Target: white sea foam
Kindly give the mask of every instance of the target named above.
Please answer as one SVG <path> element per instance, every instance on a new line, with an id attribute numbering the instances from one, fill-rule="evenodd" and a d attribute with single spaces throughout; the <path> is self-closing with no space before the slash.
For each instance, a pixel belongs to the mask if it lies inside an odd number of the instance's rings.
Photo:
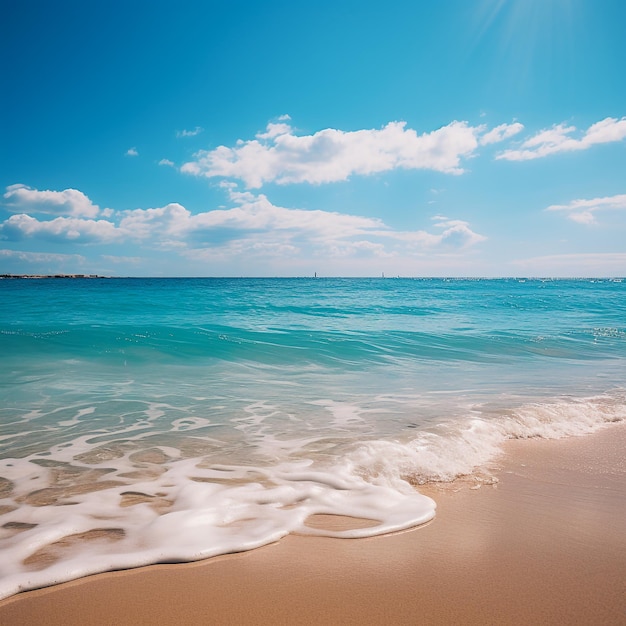
<path id="1" fill-rule="evenodd" d="M 398 479 L 407 480 L 413 484 L 424 484 L 430 482 L 446 482 L 471 473 L 487 464 L 499 454 L 504 440 L 537 437 L 553 439 L 592 433 L 610 423 L 626 420 L 626 401 L 622 395 L 612 396 L 602 396 L 580 399 L 566 399 L 545 403 L 528 403 L 514 410 L 508 410 L 495 415 L 474 410 L 474 414 L 462 420 L 440 424 L 429 432 L 421 432 L 408 440 L 398 441 L 371 441 L 360 446 L 347 458 L 356 472 L 376 480 L 383 476 L 386 482 Z"/>
<path id="2" fill-rule="evenodd" d="M 0 566 L 0 596 L 5 597 L 22 590 L 52 584 L 96 572 L 160 562 L 195 560 L 225 553 L 251 549 L 277 540 L 291 532 L 341 537 L 361 537 L 399 530 L 424 523 L 434 516 L 435 506 L 432 500 L 416 492 L 408 485 L 375 485 L 353 474 L 344 466 L 334 467 L 332 471 L 313 469 L 311 462 L 283 463 L 272 468 L 250 467 L 200 468 L 196 459 L 174 462 L 162 475 L 131 485 L 114 485 L 103 490 L 68 494 L 71 506 L 42 505 L 37 499 L 46 488 L 45 469 L 23 460 L 5 463 L 4 477 L 15 480 L 14 501 L 22 501 L 20 508 L 3 516 L 3 560 Z M 379 524 L 372 528 L 337 532 L 309 528 L 304 522 L 311 515 L 321 513 L 337 514 L 376 520 Z M 94 540 L 82 539 L 80 546 L 60 547 L 54 543 L 75 535 L 96 530 L 102 535 Z M 128 494 L 141 496 L 136 504 L 123 507 L 119 505 Z M 163 514 L 150 505 L 156 500 L 171 503 Z M 50 558 L 40 551 L 59 554 L 60 560 L 46 566 Z M 124 460 L 112 459 L 105 465 L 124 468 Z"/>
<path id="3" fill-rule="evenodd" d="M 280 439 L 264 421 L 274 415 L 270 406 L 248 406 L 248 416 L 237 423 L 266 457 L 273 455 L 274 461 L 253 465 L 226 464 L 203 456 L 186 457 L 178 447 L 157 445 L 141 450 L 136 436 L 104 444 L 94 442 L 94 433 L 51 447 L 49 453 L 0 460 L 0 494 L 6 507 L 0 516 L 0 597 L 106 570 L 134 567 L 155 562 L 189 561 L 265 545 L 292 533 L 351 538 L 371 536 L 416 526 L 430 520 L 435 515 L 435 503 L 413 487 L 429 481 L 448 481 L 487 465 L 500 451 L 502 443 L 509 438 L 538 437 L 556 438 L 593 432 L 609 423 L 626 420 L 626 406 L 623 395 L 618 395 L 522 404 L 517 408 L 499 411 L 492 407 L 476 407 L 466 418 L 411 432 L 409 437 L 343 444 L 344 454 L 316 455 L 308 450 L 314 438 Z M 375 525 L 341 532 L 309 527 L 305 522 L 313 514 L 333 514 L 373 520 Z M 359 411 L 353 406 L 347 412 L 337 405 L 330 405 L 331 412 L 345 427 Z M 195 436 L 191 441 L 203 446 L 212 442 Z M 120 429 L 126 435 L 135 429 Z"/>

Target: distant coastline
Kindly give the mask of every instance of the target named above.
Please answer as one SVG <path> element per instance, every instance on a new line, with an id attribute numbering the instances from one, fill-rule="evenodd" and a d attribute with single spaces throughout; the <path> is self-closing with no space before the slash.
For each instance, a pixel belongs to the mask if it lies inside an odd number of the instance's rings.
<path id="1" fill-rule="evenodd" d="M 60 279 L 93 279 L 106 278 L 108 277 L 94 274 L 0 274 L 0 279 L 47 279 L 51 278 Z"/>
<path id="2" fill-rule="evenodd" d="M 448 282 L 453 281 L 515 281 L 523 283 L 529 281 L 555 282 L 560 281 L 606 281 L 620 283 L 626 280 L 626 276 L 525 276 L 393 276 L 389 277 L 361 276 L 289 276 L 156 276 L 129 276 L 89 274 L 68 274 L 64 273 L 48 274 L 13 274 L 5 273 L 0 275 L 0 279 L 125 279 L 172 280 L 183 279 L 188 280 L 192 279 L 205 280 L 235 280 L 239 279 L 248 280 L 280 280 L 307 279 L 366 280 L 376 279 L 387 280 L 436 281 Z"/>

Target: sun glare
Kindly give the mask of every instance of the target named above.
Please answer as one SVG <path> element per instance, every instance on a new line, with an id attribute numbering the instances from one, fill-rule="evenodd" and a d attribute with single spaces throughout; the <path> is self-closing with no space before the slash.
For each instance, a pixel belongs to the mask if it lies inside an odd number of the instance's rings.
<path id="1" fill-rule="evenodd" d="M 471 29 L 472 49 L 477 50 L 487 41 L 499 51 L 494 61 L 500 67 L 505 64 L 507 73 L 512 74 L 523 84 L 538 70 L 546 70 L 560 62 L 567 62 L 567 57 L 571 58 L 574 44 L 576 19 L 580 0 L 484 0 L 476 5 Z"/>

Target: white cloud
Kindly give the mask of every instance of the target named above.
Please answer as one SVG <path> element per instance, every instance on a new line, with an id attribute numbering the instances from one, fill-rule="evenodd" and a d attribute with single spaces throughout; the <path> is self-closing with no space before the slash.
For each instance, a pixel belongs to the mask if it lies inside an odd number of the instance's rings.
<path id="1" fill-rule="evenodd" d="M 443 230 L 441 234 L 441 243 L 453 244 L 459 247 L 472 246 L 486 240 L 486 237 L 472 231 L 468 222 L 460 220 L 451 220 L 442 216 L 438 216 L 435 226 Z"/>
<path id="2" fill-rule="evenodd" d="M 28 211 L 34 213 L 42 214 L 65 215 L 76 217 L 95 217 L 99 212 L 99 207 L 93 204 L 85 194 L 75 189 L 66 189 L 62 191 L 54 191 L 48 190 L 40 191 L 21 184 L 16 184 L 7 187 L 4 196 L 8 206 L 20 212 Z"/>
<path id="3" fill-rule="evenodd" d="M 60 217 L 47 221 L 40 221 L 26 214 L 18 214 L 12 216 L 0 225 L 0 238 L 16 241 L 29 238 L 60 242 L 87 243 L 109 242 L 120 237 L 122 233 L 117 229 L 113 223 L 106 220 L 93 220 L 65 217 Z"/>
<path id="4" fill-rule="evenodd" d="M 158 164 L 164 166 L 174 167 L 174 162 L 168 159 L 164 159 L 166 158 L 159 160 Z"/>
<path id="5" fill-rule="evenodd" d="M 138 238 L 145 238 L 161 235 L 178 238 L 184 238 L 188 236 L 202 237 L 203 232 L 207 237 L 220 231 L 229 233 L 230 238 L 245 238 L 245 231 L 261 231 L 275 233 L 282 231 L 306 232 L 309 237 L 339 236 L 346 237 L 361 233 L 369 229 L 386 229 L 385 225 L 377 219 L 320 211 L 310 211 L 299 209 L 289 209 L 275 206 L 263 195 L 255 196 L 248 192 L 230 192 L 231 200 L 240 206 L 228 209 L 219 209 L 201 213 L 193 214 L 180 204 L 173 203 L 161 208 L 147 209 L 139 209 L 123 212 L 120 228 Z"/>
<path id="6" fill-rule="evenodd" d="M 128 149 L 125 154 L 127 156 L 133 157 L 138 156 L 139 153 L 138 152 L 136 147 L 132 147 Z"/>
<path id="7" fill-rule="evenodd" d="M 234 147 L 220 146 L 212 150 L 200 151 L 194 155 L 195 159 L 183 165 L 181 171 L 198 176 L 234 178 L 243 181 L 248 188 L 258 188 L 269 182 L 281 184 L 306 182 L 316 184 L 344 181 L 353 175 L 369 175 L 398 168 L 409 169 L 427 169 L 456 174 L 462 173 L 461 159 L 472 156 L 478 145 L 477 137 L 482 129 L 457 121 L 431 132 L 419 135 L 404 122 L 391 122 L 382 128 L 352 131 L 326 129 L 311 135 L 297 136 L 284 117 L 279 123 L 269 123 L 264 133 L 259 133 L 255 139 L 247 141 L 239 140 Z"/>
<path id="8" fill-rule="evenodd" d="M 619 195 L 589 199 L 578 199 L 564 205 L 551 205 L 544 210 L 549 211 L 556 211 L 565 212 L 568 218 L 582 224 L 589 224 L 595 222 L 595 213 L 599 211 L 610 210 L 626 210 L 626 194 Z"/>
<path id="9" fill-rule="evenodd" d="M 621 141 L 626 137 L 626 116 L 620 119 L 608 117 L 591 125 L 579 139 L 571 136 L 577 130 L 575 126 L 567 126 L 563 124 L 554 125 L 551 129 L 544 129 L 521 144 L 520 149 L 506 150 L 495 158 L 517 161 L 528 160 L 544 157 L 555 153 L 588 149 L 592 146 L 597 144 Z"/>
<path id="10" fill-rule="evenodd" d="M 583 211 L 578 213 L 572 213 L 567 217 L 574 221 L 582 224 L 586 224 L 595 223 L 595 217 L 591 211 Z"/>
<path id="11" fill-rule="evenodd" d="M 191 130 L 187 130 L 177 131 L 176 133 L 176 137 L 179 138 L 193 137 L 199 134 L 205 130 L 201 127 L 197 126 L 195 128 Z"/>
<path id="12" fill-rule="evenodd" d="M 255 136 L 259 139 L 272 139 L 280 135 L 289 134 L 291 131 L 291 126 L 284 122 L 279 123 L 268 123 L 265 133 L 259 133 Z"/>
<path id="13" fill-rule="evenodd" d="M 111 212 L 107 212 L 108 219 L 84 219 L 76 217 L 58 217 L 44 221 L 23 213 L 13 215 L 0 224 L 0 238 L 11 241 L 30 240 L 77 244 L 133 242 L 145 249 L 170 250 L 187 259 L 196 254 L 197 258 L 229 259 L 238 263 L 238 257 L 245 257 L 248 263 L 271 259 L 278 263 L 281 256 L 303 263 L 308 259 L 341 259 L 356 263 L 356 259 L 415 259 L 426 252 L 432 256 L 465 250 L 484 240 L 483 236 L 473 231 L 467 222 L 436 216 L 432 230 L 404 231 L 393 229 L 378 218 L 319 210 L 309 210 L 276 206 L 263 194 L 241 191 L 229 184 L 224 187 L 231 207 L 193 214 L 179 203 L 171 203 L 162 207 Z"/>
<path id="14" fill-rule="evenodd" d="M 517 122 L 512 124 L 502 124 L 485 133 L 480 139 L 480 145 L 486 145 L 503 141 L 521 132 L 524 128 L 523 124 Z"/>
<path id="15" fill-rule="evenodd" d="M 177 203 L 172 203 L 160 208 L 138 209 L 121 212 L 122 218 L 120 222 L 120 229 L 134 238 L 141 239 L 146 239 L 166 235 L 170 235 L 177 231 L 181 232 L 181 226 L 185 224 L 191 215 L 183 206 Z"/>

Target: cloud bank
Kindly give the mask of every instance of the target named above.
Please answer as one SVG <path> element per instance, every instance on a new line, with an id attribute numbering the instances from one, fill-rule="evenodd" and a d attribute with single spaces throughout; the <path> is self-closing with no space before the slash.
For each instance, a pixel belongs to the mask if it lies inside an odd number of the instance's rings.
<path id="1" fill-rule="evenodd" d="M 120 238 L 121 233 L 112 222 L 105 220 L 96 220 L 76 218 L 58 217 L 52 220 L 41 221 L 26 214 L 12 215 L 0 225 L 0 238 L 15 241 L 31 239 L 65 243 L 86 243 L 109 242 Z"/>
<path id="2" fill-rule="evenodd" d="M 386 258 L 426 253 L 444 253 L 465 250 L 485 240 L 484 236 L 474 231 L 468 222 L 440 216 L 433 218 L 433 230 L 404 231 L 391 228 L 380 219 L 336 212 L 275 206 L 265 195 L 238 191 L 230 184 L 223 186 L 232 207 L 193 213 L 177 202 L 162 207 L 111 212 L 106 214 L 107 219 L 90 219 L 63 215 L 45 221 L 24 213 L 13 215 L 0 224 L 0 238 L 9 241 L 37 240 L 55 243 L 92 244 L 108 244 L 128 242 L 150 249 L 170 250 L 187 257 L 197 255 L 227 257 L 244 253 L 268 257 L 289 256 L 295 258 L 316 257 L 333 258 L 362 257 L 366 256 Z M 88 197 L 76 191 L 89 204 Z M 10 192 L 20 191 L 13 186 Z"/>
<path id="3" fill-rule="evenodd" d="M 466 221 L 436 214 L 424 229 L 406 230 L 390 227 L 383 219 L 351 213 L 278 206 L 257 189 L 267 184 L 322 184 L 348 180 L 352 176 L 366 176 L 398 169 L 430 170 L 454 175 L 463 173 L 466 161 L 476 156 L 480 149 L 518 136 L 525 128 L 519 121 L 490 128 L 457 121 L 421 135 L 402 122 L 391 122 L 379 129 L 344 131 L 329 128 L 310 135 L 296 135 L 288 116 L 280 116 L 253 139 L 198 152 L 180 170 L 196 176 L 221 179 L 218 184 L 227 198 L 225 206 L 212 210 L 191 211 L 177 201 L 155 208 L 124 210 L 102 209 L 78 189 L 40 190 L 21 184 L 8 186 L 2 198 L 10 216 L 0 223 L 0 239 L 33 248 L 28 242 L 44 242 L 53 246 L 63 244 L 74 253 L 82 246 L 102 246 L 99 257 L 109 263 L 132 262 L 138 264 L 158 259 L 167 273 L 176 258 L 184 268 L 253 268 L 261 274 L 278 270 L 285 275 L 312 268 L 358 274 L 379 270 L 387 259 L 400 271 L 415 274 L 467 271 L 486 237 Z M 518 148 L 498 153 L 495 158 L 512 161 L 528 160 L 621 140 L 626 137 L 626 118 L 606 118 L 579 134 L 575 127 L 559 124 L 539 132 L 520 143 Z M 580 224 L 594 224 L 600 212 L 626 209 L 626 194 L 575 200 L 544 209 L 557 212 Z M 537 257 L 516 262 L 520 268 L 556 267 L 555 271 L 571 257 Z M 623 257 L 595 255 L 596 267 L 619 267 Z M 172 160 L 161 159 L 159 166 L 174 167 Z M 18 260 L 14 251 L 5 251 L 4 258 Z M 182 136 L 193 136 L 199 128 Z"/>

